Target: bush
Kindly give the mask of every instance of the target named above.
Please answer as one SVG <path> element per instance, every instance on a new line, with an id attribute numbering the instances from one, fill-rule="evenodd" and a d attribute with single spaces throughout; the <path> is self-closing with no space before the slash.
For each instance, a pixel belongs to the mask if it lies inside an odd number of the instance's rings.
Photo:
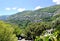
<path id="1" fill-rule="evenodd" d="M 12 28 L 11 25 L 7 24 L 5 24 L 5 23 L 1 21 L 0 24 L 0 41 L 17 41 L 16 35 L 12 33 L 14 32 L 13 26 Z"/>

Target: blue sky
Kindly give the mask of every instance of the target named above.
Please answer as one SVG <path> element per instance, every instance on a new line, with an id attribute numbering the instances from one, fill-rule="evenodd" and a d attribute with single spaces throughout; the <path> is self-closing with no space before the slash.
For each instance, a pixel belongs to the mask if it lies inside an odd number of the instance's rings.
<path id="1" fill-rule="evenodd" d="M 39 9 L 43 7 L 46 7 L 51 6 L 56 4 L 60 4 L 60 0 L 0 0 L 0 15 L 10 15 L 15 13 L 24 11 L 25 10 L 35 10 Z"/>

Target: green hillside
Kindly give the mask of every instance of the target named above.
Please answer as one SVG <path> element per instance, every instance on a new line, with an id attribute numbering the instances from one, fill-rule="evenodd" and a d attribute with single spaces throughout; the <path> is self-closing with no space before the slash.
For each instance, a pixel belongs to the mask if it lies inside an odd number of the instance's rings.
<path id="1" fill-rule="evenodd" d="M 27 26 L 27 24 L 29 24 L 31 22 L 35 23 L 33 22 L 38 22 L 47 21 L 45 22 L 50 21 L 51 21 L 51 17 L 55 14 L 56 14 L 57 10 L 58 12 L 60 8 L 60 5 L 54 5 L 56 6 L 45 7 L 47 8 L 42 8 L 38 10 L 32 11 L 27 11 L 19 12 L 15 14 L 10 16 L 11 17 L 8 17 L 7 21 L 11 23 L 16 24 L 20 26 Z"/>

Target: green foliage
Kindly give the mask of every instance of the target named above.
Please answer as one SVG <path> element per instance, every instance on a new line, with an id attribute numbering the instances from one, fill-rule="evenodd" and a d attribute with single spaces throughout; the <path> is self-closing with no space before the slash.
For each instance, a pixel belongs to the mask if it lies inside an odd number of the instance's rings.
<path id="1" fill-rule="evenodd" d="M 40 23 L 32 23 L 28 25 L 27 28 L 25 29 L 25 33 L 24 34 L 26 35 L 26 38 L 28 38 L 28 39 L 30 38 L 30 39 L 32 38 L 32 39 L 35 39 L 36 38 L 36 36 L 40 36 L 43 33 L 43 31 L 45 31 L 46 29 L 50 29 L 51 27 L 47 24 L 45 22 L 40 22 Z M 28 37 L 29 37 L 29 38 Z"/>
<path id="2" fill-rule="evenodd" d="M 54 35 L 50 36 L 52 35 L 48 36 L 44 36 L 36 37 L 35 41 L 59 41 Z"/>
<path id="3" fill-rule="evenodd" d="M 60 18 L 57 18 L 54 22 L 54 26 L 56 29 L 54 33 L 54 34 L 57 38 L 58 41 L 60 41 Z"/>
<path id="4" fill-rule="evenodd" d="M 37 35 L 35 41 L 42 41 L 44 40 L 39 37 Z"/>
<path id="5" fill-rule="evenodd" d="M 17 37 L 21 35 L 23 33 L 22 29 L 18 27 L 14 27 L 14 35 L 15 33 Z"/>
<path id="6" fill-rule="evenodd" d="M 13 34 L 14 30 L 13 27 L 10 27 L 12 26 L 1 21 L 0 22 L 0 41 L 17 41 L 17 38 L 15 34 Z"/>

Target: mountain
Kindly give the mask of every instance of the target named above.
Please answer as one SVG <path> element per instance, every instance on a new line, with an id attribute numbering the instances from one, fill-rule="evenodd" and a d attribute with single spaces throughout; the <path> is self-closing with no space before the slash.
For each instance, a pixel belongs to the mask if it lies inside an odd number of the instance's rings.
<path id="1" fill-rule="evenodd" d="M 3 15 L 5 16 L 0 16 L 0 20 L 5 20 L 10 16 L 8 15 Z"/>
<path id="2" fill-rule="evenodd" d="M 7 22 L 19 25 L 20 26 L 27 26 L 28 23 L 33 22 L 40 22 L 44 21 L 48 22 L 51 21 L 53 16 L 60 12 L 60 5 L 55 5 L 53 6 L 48 7 L 44 8 L 43 8 L 36 10 L 33 11 L 29 10 L 30 11 L 26 10 L 28 11 L 19 12 L 15 14 L 8 17 L 7 16 L 7 20 L 6 17 L 2 17 L 1 19 L 6 19 Z M 59 12 L 58 13 L 58 11 L 59 11 Z"/>

